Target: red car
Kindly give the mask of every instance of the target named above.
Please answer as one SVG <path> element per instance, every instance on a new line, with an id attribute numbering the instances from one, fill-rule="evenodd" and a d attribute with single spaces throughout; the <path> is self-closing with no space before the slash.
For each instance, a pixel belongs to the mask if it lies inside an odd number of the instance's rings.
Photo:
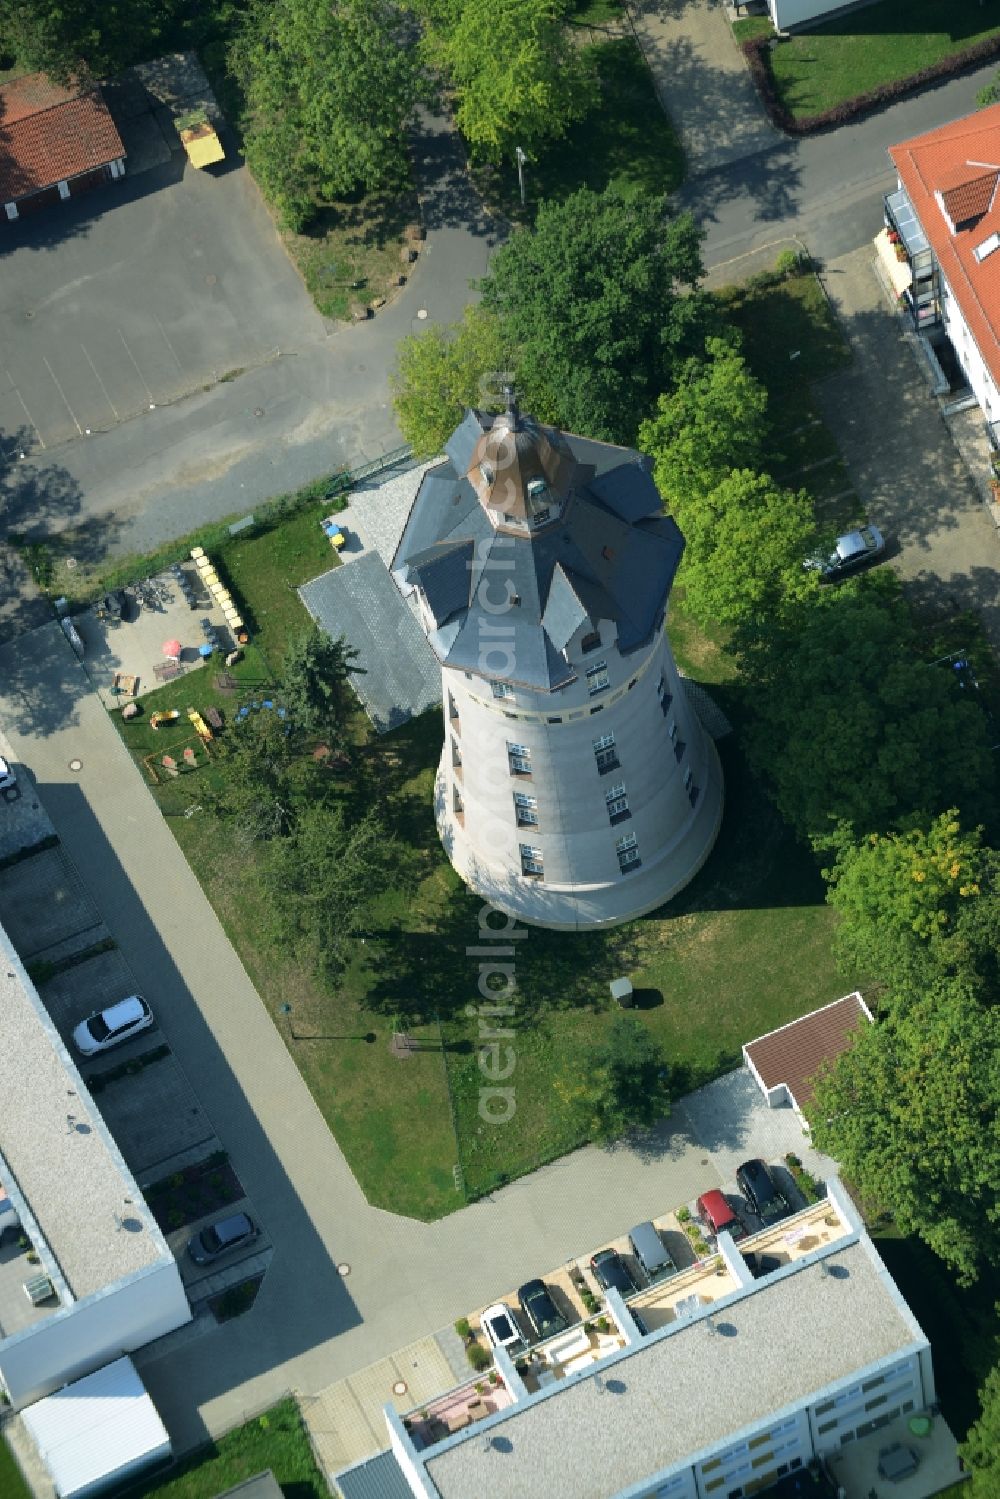
<path id="1" fill-rule="evenodd" d="M 697 1211 L 709 1233 L 717 1237 L 720 1231 L 726 1230 L 734 1241 L 746 1238 L 748 1230 L 746 1226 L 733 1210 L 720 1190 L 714 1189 L 701 1195 L 697 1201 Z"/>

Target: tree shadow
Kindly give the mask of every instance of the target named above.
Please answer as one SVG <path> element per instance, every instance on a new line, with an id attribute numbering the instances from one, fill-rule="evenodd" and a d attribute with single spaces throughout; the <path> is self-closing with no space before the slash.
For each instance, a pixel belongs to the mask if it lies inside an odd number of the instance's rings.
<path id="1" fill-rule="evenodd" d="M 494 245 L 503 237 L 503 225 L 488 214 L 474 186 L 469 172 L 467 156 L 461 138 L 448 115 L 420 108 L 411 136 L 411 153 L 416 188 L 420 197 L 423 221 L 428 233 L 448 228 L 459 228 Z"/>

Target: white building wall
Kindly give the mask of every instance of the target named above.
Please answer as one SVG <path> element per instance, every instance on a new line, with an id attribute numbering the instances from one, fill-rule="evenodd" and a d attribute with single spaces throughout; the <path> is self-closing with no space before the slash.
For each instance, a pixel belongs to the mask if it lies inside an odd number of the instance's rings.
<path id="1" fill-rule="evenodd" d="M 445 848 L 462 877 L 502 910 L 548 925 L 569 927 L 624 920 L 660 905 L 696 873 L 713 844 L 722 812 L 722 783 L 716 750 L 687 699 L 663 631 L 645 649 L 621 657 L 614 644 L 613 627 L 604 623 L 601 647 L 582 654 L 577 639 L 566 652 L 579 674 L 575 682 L 553 694 L 514 689 L 511 697 L 496 699 L 489 678 L 445 668 L 442 673 L 446 736 L 438 779 L 438 822 Z M 537 804 L 538 825 L 518 826 L 514 792 L 532 796 Z M 634 835 L 641 865 L 623 874 L 617 851 L 618 839 Z M 542 850 L 542 878 L 522 875 L 521 844 Z M 617 766 L 601 773 L 594 744 L 612 733 Z M 508 743 L 530 752 L 531 775 L 511 774 Z M 606 797 L 623 785 L 630 815 L 612 823 Z M 609 687 L 591 695 L 585 673 L 605 662 Z M 456 816 L 455 790 L 461 798 L 462 816 Z M 580 897 L 588 903 L 585 917 L 576 905 Z M 692 786 L 699 790 L 694 806 L 689 798 Z M 453 766 L 456 749 L 462 766 Z"/>
<path id="2" fill-rule="evenodd" d="M 772 22 L 777 30 L 785 30 L 791 27 L 818 20 L 838 10 L 843 9 L 850 0 L 769 0 Z"/>
<path id="3" fill-rule="evenodd" d="M 192 1319 L 176 1262 L 171 1258 L 132 1278 L 64 1308 L 0 1343 L 0 1377 L 14 1407 L 21 1407 L 176 1328 Z"/>
<path id="4" fill-rule="evenodd" d="M 916 1352 L 884 1367 L 865 1371 L 835 1393 L 817 1401 L 809 1411 L 817 1456 L 838 1450 L 845 1442 L 867 1434 L 896 1416 L 924 1407 L 928 1402 L 923 1389 L 920 1353 Z"/>
<path id="5" fill-rule="evenodd" d="M 980 407 L 988 421 L 1000 420 L 1000 394 L 943 272 L 941 278 L 942 295 L 941 299 L 943 322 L 956 355 Z"/>

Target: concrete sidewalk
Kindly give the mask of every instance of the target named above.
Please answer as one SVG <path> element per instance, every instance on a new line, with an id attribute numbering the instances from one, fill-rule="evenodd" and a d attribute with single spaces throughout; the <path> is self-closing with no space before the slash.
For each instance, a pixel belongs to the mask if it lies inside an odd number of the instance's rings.
<path id="1" fill-rule="evenodd" d="M 144 1349 L 136 1359 L 179 1452 L 220 1433 L 291 1389 L 312 1394 L 497 1297 L 504 1289 L 587 1251 L 730 1178 L 735 1158 L 795 1150 L 822 1174 L 827 1167 L 806 1152 L 798 1119 L 790 1110 L 769 1111 L 741 1071 L 721 1079 L 678 1106 L 673 1117 L 638 1147 L 580 1150 L 439 1223 L 423 1224 L 373 1207 L 366 1201 L 232 946 L 112 724 L 55 621 L 0 649 L 0 721 L 114 938 L 144 988 L 169 1042 L 220 1138 L 274 1246 L 274 1257 L 252 1312 L 176 1347 Z"/>
<path id="2" fill-rule="evenodd" d="M 702 175 L 776 146 L 783 138 L 768 121 L 719 0 L 640 0 L 632 6 L 633 22 L 663 107 L 682 139 L 689 177 Z"/>
<path id="3" fill-rule="evenodd" d="M 934 616 L 948 615 L 963 609 L 976 609 L 994 646 L 1000 649 L 1000 542 L 941 413 L 940 407 L 903 336 L 899 319 L 886 308 L 873 266 L 871 244 L 828 263 L 822 277 L 854 356 L 850 367 L 814 387 L 818 405 L 840 448 L 855 488 L 865 503 L 870 519 L 888 535 L 888 555 L 915 603 Z"/>

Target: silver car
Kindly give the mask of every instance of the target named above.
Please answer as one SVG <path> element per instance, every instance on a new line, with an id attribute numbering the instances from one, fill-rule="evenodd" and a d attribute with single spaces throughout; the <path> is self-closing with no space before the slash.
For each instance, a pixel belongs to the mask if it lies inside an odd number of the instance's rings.
<path id="1" fill-rule="evenodd" d="M 838 537 L 831 555 L 818 554 L 807 558 L 803 564 L 806 568 L 818 570 L 822 581 L 832 581 L 849 571 L 882 554 L 885 549 L 885 540 L 880 530 L 875 525 L 867 525 Z"/>
<path id="2" fill-rule="evenodd" d="M 91 1016 L 75 1028 L 72 1034 L 74 1044 L 83 1056 L 95 1055 L 127 1040 L 153 1025 L 154 1019 L 148 1003 L 140 995 L 133 995 Z"/>

